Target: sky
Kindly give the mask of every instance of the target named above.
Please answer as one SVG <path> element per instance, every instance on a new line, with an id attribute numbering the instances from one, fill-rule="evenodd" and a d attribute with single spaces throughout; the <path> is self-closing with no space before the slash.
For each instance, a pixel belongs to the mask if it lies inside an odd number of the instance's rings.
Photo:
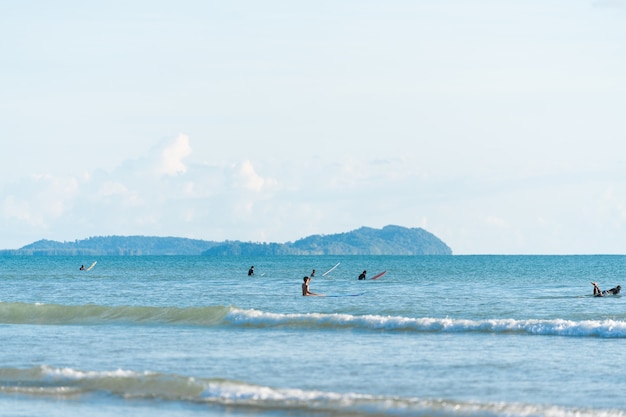
<path id="1" fill-rule="evenodd" d="M 287 243 L 310 235 L 344 233 L 364 226 L 378 228 L 388 225 L 424 228 L 445 242 L 457 254 L 626 254 L 626 0 L 341 0 L 292 1 L 114 0 L 104 2 L 23 0 L 0 3 L 0 249 L 15 249 L 41 239 L 72 241 L 95 236 L 126 235 L 171 236 L 217 241 L 228 240 Z"/>

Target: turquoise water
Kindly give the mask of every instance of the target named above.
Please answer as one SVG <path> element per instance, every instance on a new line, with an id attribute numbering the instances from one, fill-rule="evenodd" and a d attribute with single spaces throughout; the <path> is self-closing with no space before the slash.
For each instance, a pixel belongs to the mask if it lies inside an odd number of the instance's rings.
<path id="1" fill-rule="evenodd" d="M 53 257 L 0 258 L 0 416 L 109 416 L 118 414 L 140 416 L 217 416 L 221 415 L 302 416 L 392 415 L 397 416 L 626 416 L 626 380 L 623 376 L 623 354 L 626 350 L 626 313 L 624 296 L 593 298 L 590 281 L 597 281 L 604 290 L 625 282 L 626 257 L 618 256 L 281 257 L 253 258 L 167 257 L 102 257 L 95 259 Z M 340 297 L 302 297 L 300 285 L 313 268 L 317 271 L 310 290 Z M 364 268 L 370 277 L 386 269 L 387 273 L 378 280 L 356 280 Z M 91 272 L 77 270 L 81 264 L 89 265 L 95 260 L 99 262 Z M 339 267 L 323 278 L 321 274 L 339 262 Z M 257 275 L 248 278 L 247 271 L 254 264 Z"/>

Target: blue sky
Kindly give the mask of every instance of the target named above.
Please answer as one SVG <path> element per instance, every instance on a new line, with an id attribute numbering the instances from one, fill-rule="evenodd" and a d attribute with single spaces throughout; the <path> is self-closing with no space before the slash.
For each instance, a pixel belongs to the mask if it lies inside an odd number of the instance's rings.
<path id="1" fill-rule="evenodd" d="M 26 1 L 0 3 L 0 136 L 4 145 L 0 157 L 0 248 L 16 248 L 43 238 L 64 241 L 102 235 L 176 236 L 214 240 L 289 242 L 311 234 L 328 234 L 389 224 L 425 228 L 446 242 L 456 254 L 539 254 L 626 253 L 626 2 L 617 0 L 467 1 L 231 1 L 175 1 Z"/>

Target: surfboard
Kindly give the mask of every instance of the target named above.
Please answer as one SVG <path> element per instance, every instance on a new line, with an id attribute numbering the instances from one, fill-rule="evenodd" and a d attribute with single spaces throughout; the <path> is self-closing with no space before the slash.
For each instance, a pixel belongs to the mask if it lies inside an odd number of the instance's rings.
<path id="1" fill-rule="evenodd" d="M 374 280 L 375 280 L 383 276 L 386 272 L 386 270 L 376 275 L 369 279 Z"/>
<path id="2" fill-rule="evenodd" d="M 86 270 L 86 271 L 90 271 L 97 263 L 97 261 L 94 261 Z"/>
<path id="3" fill-rule="evenodd" d="M 360 296 L 364 294 L 365 293 L 358 293 L 356 294 L 331 294 L 325 295 L 323 296 L 330 297 L 351 297 Z"/>
<path id="4" fill-rule="evenodd" d="M 327 271 L 322 274 L 322 276 L 325 276 L 331 272 L 335 269 L 340 265 L 340 262 L 339 262 Z"/>

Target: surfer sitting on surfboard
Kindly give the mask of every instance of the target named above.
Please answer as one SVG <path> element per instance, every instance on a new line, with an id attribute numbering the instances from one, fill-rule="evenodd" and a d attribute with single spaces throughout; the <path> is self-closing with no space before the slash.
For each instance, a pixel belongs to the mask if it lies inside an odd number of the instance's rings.
<path id="1" fill-rule="evenodd" d="M 615 287 L 610 289 L 611 290 L 602 291 L 599 287 L 596 282 L 592 282 L 590 283 L 594 286 L 593 295 L 595 297 L 602 297 L 608 295 L 618 295 L 621 291 L 621 286 L 619 285 Z"/>
<path id="2" fill-rule="evenodd" d="M 365 270 L 359 275 L 358 280 L 365 280 L 366 278 L 366 270 Z"/>
<path id="3" fill-rule="evenodd" d="M 305 296 L 318 296 L 321 294 L 318 294 L 314 293 L 309 290 L 309 285 L 311 278 L 310 278 L 306 276 L 303 278 L 302 291 L 302 295 Z"/>

